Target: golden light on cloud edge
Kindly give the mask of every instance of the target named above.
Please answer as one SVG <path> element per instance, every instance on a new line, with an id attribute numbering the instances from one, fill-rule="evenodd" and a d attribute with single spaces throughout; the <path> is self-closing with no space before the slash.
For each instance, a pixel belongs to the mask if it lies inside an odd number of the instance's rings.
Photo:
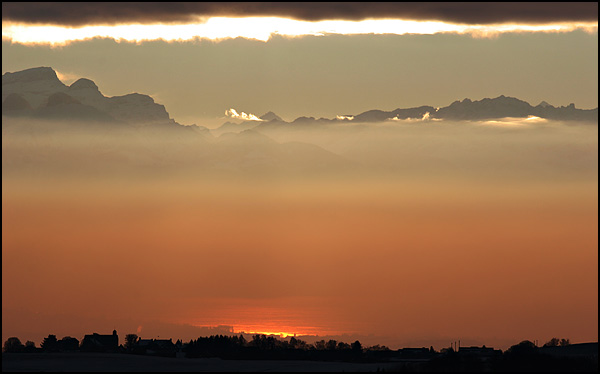
<path id="1" fill-rule="evenodd" d="M 140 43 L 144 41 L 161 40 L 169 42 L 181 42 L 202 39 L 217 41 L 239 37 L 267 42 L 275 35 L 289 37 L 312 36 L 322 36 L 330 34 L 350 35 L 367 34 L 393 34 L 397 35 L 414 34 L 428 35 L 442 33 L 466 34 L 475 37 L 494 37 L 503 33 L 526 32 L 569 32 L 577 30 L 583 30 L 589 33 L 597 32 L 598 22 L 561 23 L 533 25 L 527 24 L 508 24 L 474 25 L 454 24 L 437 21 L 419 21 L 395 19 L 374 19 L 358 21 L 334 20 L 311 22 L 275 17 L 212 17 L 207 19 L 198 19 L 197 23 L 183 24 L 124 24 L 111 26 L 101 25 L 91 25 L 77 28 L 52 25 L 35 25 L 2 21 L 2 39 L 21 44 L 48 44 L 54 46 L 63 46 L 73 42 L 97 38 L 108 38 L 120 41 Z"/>
<path id="2" fill-rule="evenodd" d="M 233 108 L 229 109 L 225 111 L 225 116 L 235 119 L 239 119 L 249 121 L 265 121 L 263 120 L 257 116 L 251 113 L 239 112 Z"/>

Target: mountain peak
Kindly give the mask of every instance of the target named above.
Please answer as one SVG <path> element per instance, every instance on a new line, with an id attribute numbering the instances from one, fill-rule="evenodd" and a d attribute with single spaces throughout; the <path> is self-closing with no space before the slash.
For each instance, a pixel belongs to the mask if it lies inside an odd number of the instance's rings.
<path id="1" fill-rule="evenodd" d="M 536 106 L 544 108 L 551 107 L 551 105 L 545 101 L 542 101 L 541 103 Z"/>
<path id="2" fill-rule="evenodd" d="M 15 72 L 6 72 L 2 77 L 2 83 L 23 82 L 48 81 L 55 81 L 60 82 L 55 71 L 50 67 L 37 67 Z"/>
<path id="3" fill-rule="evenodd" d="M 91 89 L 99 91 L 99 90 L 96 84 L 91 80 L 84 78 L 80 78 L 69 86 L 70 89 Z"/>
<path id="4" fill-rule="evenodd" d="M 279 121 L 283 121 L 283 119 L 271 111 L 270 111 L 259 117 L 259 118 L 265 121 L 272 121 L 274 120 Z"/>
<path id="5" fill-rule="evenodd" d="M 37 117 L 50 116 L 54 119 L 61 118 L 101 118 L 111 121 L 118 121 L 135 124 L 174 124 L 164 106 L 156 103 L 152 97 L 136 93 L 112 97 L 105 97 L 99 90 L 97 85 L 91 79 L 81 78 L 68 87 L 59 80 L 55 71 L 49 67 L 39 67 L 12 73 L 5 73 L 2 78 L 2 95 L 3 107 L 9 111 L 19 114 L 23 111 L 27 112 L 28 105 L 32 107 Z M 9 101 L 4 104 L 5 100 L 13 93 L 19 96 L 11 96 Z"/>

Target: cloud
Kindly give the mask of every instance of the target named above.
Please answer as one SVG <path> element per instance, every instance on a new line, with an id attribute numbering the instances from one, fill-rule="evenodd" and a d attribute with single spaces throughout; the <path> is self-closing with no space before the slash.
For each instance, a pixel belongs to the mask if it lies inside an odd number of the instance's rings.
<path id="1" fill-rule="evenodd" d="M 63 45 L 76 41 L 88 40 L 94 38 L 110 38 L 120 42 L 141 42 L 151 40 L 176 41 L 180 42 L 201 39 L 220 40 L 239 37 L 267 42 L 274 35 L 293 37 L 307 35 L 320 36 L 331 34 L 353 35 L 360 34 L 426 34 L 449 33 L 468 34 L 474 37 L 494 37 L 503 32 L 569 32 L 580 29 L 590 32 L 597 32 L 597 23 L 588 22 L 535 25 L 511 24 L 479 25 L 463 25 L 434 21 L 424 21 L 388 19 L 353 21 L 347 20 L 338 20 L 313 22 L 273 17 L 250 17 L 240 18 L 212 17 L 212 18 L 187 24 L 123 24 L 111 26 L 103 25 L 89 25 L 81 27 L 69 27 L 62 25 L 42 25 L 14 23 L 10 21 L 3 22 L 2 31 L 2 40 L 9 40 L 13 43 Z"/>
<path id="2" fill-rule="evenodd" d="M 244 112 L 238 113 L 235 109 L 231 108 L 225 111 L 225 115 L 232 118 L 245 120 L 256 121 L 265 121 L 253 114 L 249 113 L 248 114 Z"/>
<path id="3" fill-rule="evenodd" d="M 336 119 L 341 120 L 348 120 L 350 121 L 354 119 L 354 116 L 337 115 L 336 118 Z"/>
<path id="4" fill-rule="evenodd" d="M 91 2 L 65 3 L 48 2 L 2 2 L 2 21 L 67 25 L 135 23 L 182 23 L 195 21 L 199 17 L 209 18 L 217 16 L 248 17 L 262 16 L 281 17 L 310 21 L 334 20 L 396 19 L 419 20 L 433 20 L 465 24 L 523 23 L 536 24 L 540 23 L 598 21 L 598 4 L 594 2 L 545 2 L 541 3 L 527 2 L 483 2 L 479 3 L 415 2 L 322 2 L 318 3 L 288 2 L 171 2 L 138 3 L 134 2 L 113 3 Z"/>
<path id="5" fill-rule="evenodd" d="M 499 119 L 483 121 L 482 120 L 481 124 L 486 125 L 509 126 L 525 126 L 533 124 L 549 123 L 548 119 L 537 117 L 538 116 L 529 115 L 526 119 L 514 117 L 507 117 Z"/>
<path id="6" fill-rule="evenodd" d="M 417 118 L 399 118 L 399 116 L 397 116 L 387 119 L 392 121 L 413 122 L 421 122 L 438 121 L 442 121 L 442 119 L 438 118 L 431 118 L 430 116 L 430 112 L 425 112 L 421 119 Z"/>
<path id="7" fill-rule="evenodd" d="M 64 83 L 64 84 L 69 85 L 72 83 L 76 80 L 80 78 L 78 75 L 66 72 L 61 72 L 55 69 L 55 71 L 59 80 Z"/>

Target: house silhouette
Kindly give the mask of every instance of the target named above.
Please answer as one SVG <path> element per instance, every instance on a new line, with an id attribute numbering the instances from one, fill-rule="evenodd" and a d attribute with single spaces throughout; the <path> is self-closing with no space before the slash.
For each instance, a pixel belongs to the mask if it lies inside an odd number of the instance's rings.
<path id="1" fill-rule="evenodd" d="M 102 335 L 95 333 L 85 336 L 81 344 L 81 351 L 102 352 L 116 352 L 118 349 L 118 336 L 116 330 L 113 331 L 112 335 Z"/>

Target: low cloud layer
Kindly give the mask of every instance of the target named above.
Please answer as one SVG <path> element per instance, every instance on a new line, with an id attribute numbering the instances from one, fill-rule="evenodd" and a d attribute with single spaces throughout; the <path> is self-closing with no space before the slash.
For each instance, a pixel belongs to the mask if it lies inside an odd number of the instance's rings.
<path id="1" fill-rule="evenodd" d="M 570 3 L 565 2 L 551 3 L 442 3 L 436 2 L 416 3 L 372 2 L 368 3 L 343 2 L 304 3 L 300 2 L 278 3 L 250 2 L 202 2 L 198 3 L 176 2 L 138 3 L 132 2 L 118 3 L 54 3 L 36 2 L 26 3 L 16 2 L 2 3 L 2 21 L 69 25 L 167 22 L 179 23 L 192 21 L 200 17 L 229 16 L 271 16 L 313 21 L 332 19 L 347 20 L 361 20 L 375 18 L 388 18 L 419 20 L 437 20 L 455 23 L 474 24 L 485 24 L 515 22 L 524 23 L 539 23 L 585 21 L 598 21 L 598 4 L 594 2 Z"/>

